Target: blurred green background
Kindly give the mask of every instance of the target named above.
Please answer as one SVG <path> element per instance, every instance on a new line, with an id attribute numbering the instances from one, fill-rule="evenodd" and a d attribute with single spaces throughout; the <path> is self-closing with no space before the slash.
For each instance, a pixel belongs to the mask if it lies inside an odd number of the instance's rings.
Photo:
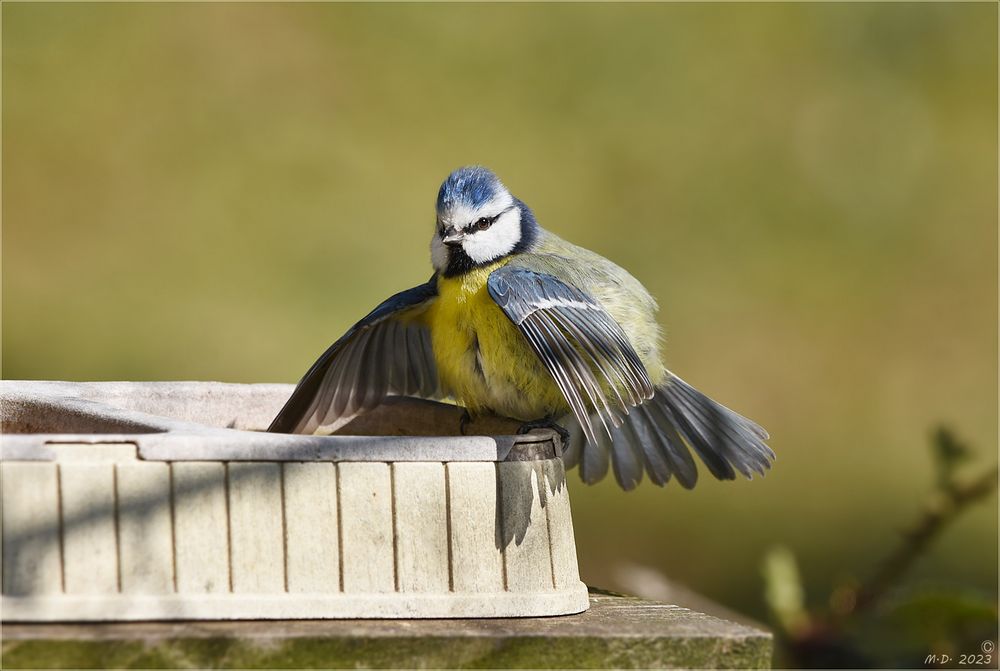
<path id="1" fill-rule="evenodd" d="M 704 479 L 694 492 L 648 485 L 624 495 L 610 481 L 589 489 L 570 476 L 583 576 L 590 584 L 639 590 L 635 565 L 648 567 L 747 614 L 765 618 L 759 563 L 768 548 L 781 543 L 797 554 L 811 600 L 848 574 L 864 575 L 912 519 L 934 477 L 925 444 L 932 426 L 945 421 L 980 450 L 980 467 L 995 462 L 997 442 L 997 5 L 988 4 L 510 5 L 7 4 L 3 8 L 3 369 L 4 378 L 295 381 L 324 348 L 386 295 L 426 280 L 436 187 L 451 169 L 470 162 L 488 165 L 534 209 L 542 225 L 629 268 L 660 299 L 669 366 L 696 386 L 769 428 L 779 460 L 765 480 L 721 484 Z M 917 566 L 916 582 L 977 590 L 997 599 L 997 513 L 994 499 L 961 519 Z"/>

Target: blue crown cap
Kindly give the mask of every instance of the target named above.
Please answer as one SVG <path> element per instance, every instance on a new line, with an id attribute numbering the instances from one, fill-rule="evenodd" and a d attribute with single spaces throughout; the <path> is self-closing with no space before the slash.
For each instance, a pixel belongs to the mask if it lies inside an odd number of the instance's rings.
<path id="1" fill-rule="evenodd" d="M 452 172 L 441 185 L 437 200 L 437 208 L 439 212 L 459 204 L 475 209 L 490 201 L 503 187 L 498 177 L 489 169 L 479 166 L 469 166 L 460 168 Z"/>

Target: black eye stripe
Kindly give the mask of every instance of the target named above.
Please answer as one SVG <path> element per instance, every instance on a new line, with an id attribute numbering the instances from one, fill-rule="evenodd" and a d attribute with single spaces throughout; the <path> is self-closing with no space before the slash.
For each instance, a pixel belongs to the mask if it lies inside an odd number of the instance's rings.
<path id="1" fill-rule="evenodd" d="M 514 206 L 511 206 L 491 217 L 482 217 L 478 219 L 469 226 L 470 229 L 474 229 L 473 232 L 487 229 L 491 226 L 502 216 L 514 208 Z"/>

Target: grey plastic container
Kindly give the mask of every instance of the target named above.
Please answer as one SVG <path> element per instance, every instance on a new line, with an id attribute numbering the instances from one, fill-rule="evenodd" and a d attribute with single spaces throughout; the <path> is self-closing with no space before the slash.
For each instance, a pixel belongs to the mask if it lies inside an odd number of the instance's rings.
<path id="1" fill-rule="evenodd" d="M 261 432 L 292 390 L 291 385 L 242 385 L 194 382 L 84 382 L 1 382 L 2 420 L 3 621 L 82 621 L 216 619 L 517 617 L 576 613 L 588 608 L 587 590 L 579 578 L 571 515 L 557 437 L 551 431 L 511 436 L 515 424 L 497 419 L 471 428 L 491 435 L 456 436 L 461 412 L 451 405 L 399 398 L 340 427 L 334 436 L 288 436 Z"/>

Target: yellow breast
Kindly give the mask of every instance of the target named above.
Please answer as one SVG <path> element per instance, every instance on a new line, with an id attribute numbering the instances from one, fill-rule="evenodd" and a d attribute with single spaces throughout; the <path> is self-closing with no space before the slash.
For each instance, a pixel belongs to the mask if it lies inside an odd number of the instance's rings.
<path id="1" fill-rule="evenodd" d="M 438 279 L 438 297 L 431 305 L 425 318 L 430 328 L 433 348 L 439 375 L 444 386 L 473 414 L 488 410 L 518 419 L 529 420 L 567 411 L 568 407 L 558 389 L 524 337 L 491 298 L 487 288 L 489 274 L 506 263 L 505 259 L 493 265 L 473 270 L 463 276 Z"/>

